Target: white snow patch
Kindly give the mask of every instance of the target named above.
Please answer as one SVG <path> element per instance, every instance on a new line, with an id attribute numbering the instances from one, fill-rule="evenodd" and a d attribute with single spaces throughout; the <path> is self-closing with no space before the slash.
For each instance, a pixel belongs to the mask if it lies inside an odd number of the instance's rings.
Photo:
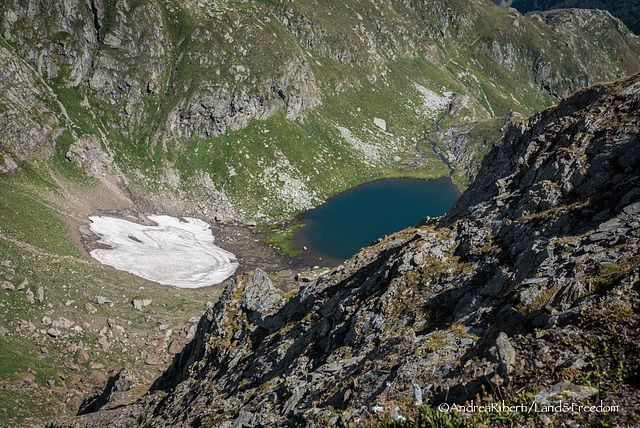
<path id="1" fill-rule="evenodd" d="M 169 285 L 181 288 L 197 288 L 219 284 L 233 274 L 238 266 L 235 255 L 214 245 L 214 237 L 207 222 L 192 218 L 185 218 L 184 222 L 172 216 L 147 216 L 151 221 L 155 222 L 156 226 L 147 226 L 112 217 L 91 216 L 90 229 L 100 237 L 99 242 L 108 245 L 112 249 L 97 249 L 90 252 L 91 256 L 102 263 L 164 285 Z"/>

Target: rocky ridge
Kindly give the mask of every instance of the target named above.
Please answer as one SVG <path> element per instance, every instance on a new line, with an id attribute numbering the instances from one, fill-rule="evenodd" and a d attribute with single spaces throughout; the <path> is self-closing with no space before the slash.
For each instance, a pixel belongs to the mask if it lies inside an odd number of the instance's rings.
<path id="1" fill-rule="evenodd" d="M 621 406 L 616 413 L 511 413 L 505 421 L 531 425 L 551 422 L 595 426 L 608 417 L 623 427 L 633 425 L 638 402 L 638 293 L 640 289 L 640 121 L 640 74 L 609 84 L 589 87 L 508 130 L 502 144 L 486 156 L 476 179 L 445 218 L 424 220 L 417 226 L 380 240 L 329 273 L 304 286 L 294 295 L 283 296 L 260 270 L 239 276 L 200 320 L 195 337 L 145 395 L 133 404 L 57 422 L 50 426 L 102 426 L 110 424 L 149 426 L 323 426 L 368 420 L 453 417 L 435 414 L 428 403 L 463 403 L 475 399 L 490 402 L 504 400 L 510 404 L 552 403 L 561 400 L 593 404 L 603 401 Z"/>

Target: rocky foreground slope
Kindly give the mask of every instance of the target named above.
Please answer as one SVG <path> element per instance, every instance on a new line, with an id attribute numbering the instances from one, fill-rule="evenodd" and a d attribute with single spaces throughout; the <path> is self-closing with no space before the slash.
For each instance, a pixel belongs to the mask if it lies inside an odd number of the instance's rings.
<path id="1" fill-rule="evenodd" d="M 591 86 L 509 130 L 501 147 L 494 148 L 483 162 L 478 178 L 444 218 L 424 220 L 420 225 L 380 240 L 328 274 L 307 285 L 292 296 L 282 296 L 260 270 L 236 277 L 216 305 L 201 318 L 196 337 L 179 355 L 146 395 L 138 399 L 126 390 L 136 383 L 134 375 L 125 371 L 92 407 L 104 409 L 72 420 L 55 422 L 51 426 L 287 426 L 336 424 L 380 418 L 420 418 L 455 424 L 456 420 L 430 406 L 437 403 L 498 402 L 532 405 L 557 401 L 620 406 L 608 412 L 507 413 L 469 415 L 477 421 L 494 424 L 520 423 L 534 425 L 559 421 L 587 426 L 602 422 L 633 425 L 638 418 L 640 367 L 638 294 L 640 283 L 640 74 L 609 84 Z"/>

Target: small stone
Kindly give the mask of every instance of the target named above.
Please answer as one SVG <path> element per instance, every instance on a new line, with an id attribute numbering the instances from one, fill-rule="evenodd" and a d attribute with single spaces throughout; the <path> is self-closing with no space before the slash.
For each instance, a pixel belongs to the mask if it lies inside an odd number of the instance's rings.
<path id="1" fill-rule="evenodd" d="M 27 280 L 26 277 L 22 282 L 17 288 L 17 290 L 22 290 L 26 288 L 29 284 L 28 278 Z"/>
<path id="2" fill-rule="evenodd" d="M 85 309 L 91 314 L 93 314 L 97 312 L 97 308 L 90 303 L 86 303 L 85 305 Z"/>
<path id="3" fill-rule="evenodd" d="M 115 328 L 116 324 L 116 321 L 114 319 L 110 318 L 109 319 L 108 317 L 107 322 L 110 328 Z"/>
<path id="4" fill-rule="evenodd" d="M 515 351 L 509 340 L 505 332 L 501 332 L 496 340 L 496 345 L 498 352 L 500 365 L 503 371 L 503 376 L 510 374 L 513 370 L 515 364 L 516 356 Z"/>
<path id="5" fill-rule="evenodd" d="M 98 338 L 97 343 L 100 345 L 104 345 L 108 342 L 107 341 L 106 337 L 102 336 Z"/>
<path id="6" fill-rule="evenodd" d="M 51 325 L 52 323 L 52 321 L 50 317 L 46 316 L 44 316 L 41 321 L 42 324 L 45 325 Z"/>
<path id="7" fill-rule="evenodd" d="M 100 363 L 95 363 L 95 362 L 90 364 L 90 369 L 95 370 L 99 370 L 104 368 L 105 367 L 104 365 Z"/>
<path id="8" fill-rule="evenodd" d="M 424 262 L 424 257 L 422 253 L 421 252 L 417 252 L 413 257 L 413 263 L 417 266 L 419 266 L 423 264 Z"/>
<path id="9" fill-rule="evenodd" d="M 36 291 L 35 298 L 39 303 L 42 303 L 44 301 L 45 297 L 44 293 L 44 289 L 41 285 L 40 287 L 38 287 Z"/>
<path id="10" fill-rule="evenodd" d="M 65 302 L 65 306 L 68 307 L 75 302 L 73 301 L 75 300 L 68 300 Z"/>
<path id="11" fill-rule="evenodd" d="M 76 357 L 78 364 L 83 364 L 89 360 L 89 357 L 87 353 L 84 349 L 80 348 L 79 347 L 76 353 Z"/>
<path id="12" fill-rule="evenodd" d="M 172 341 L 168 349 L 168 353 L 171 355 L 173 355 L 177 354 L 181 351 L 182 347 L 180 343 L 176 340 L 175 340 L 173 341 Z"/>
<path id="13" fill-rule="evenodd" d="M 548 426 L 552 424 L 552 422 L 551 418 L 543 413 L 539 414 L 539 420 L 545 425 L 543 426 Z"/>
<path id="14" fill-rule="evenodd" d="M 67 389 L 64 387 L 56 387 L 52 389 L 52 392 L 56 395 L 60 397 L 64 397 L 66 398 L 68 394 L 67 393 Z"/>
<path id="15" fill-rule="evenodd" d="M 147 358 L 145 359 L 144 363 L 148 365 L 157 365 L 161 363 L 161 356 L 160 356 L 157 354 L 149 354 Z"/>
<path id="16" fill-rule="evenodd" d="M 112 301 L 109 299 L 103 296 L 92 296 L 88 298 L 90 299 L 89 300 L 95 303 L 100 305 L 105 304 L 109 304 L 110 308 L 111 307 L 114 305 Z"/>
<path id="17" fill-rule="evenodd" d="M 8 332 L 8 331 L 5 327 L 1 326 L 0 327 L 0 336 L 4 337 Z"/>
<path id="18" fill-rule="evenodd" d="M 423 403 L 423 397 L 422 390 L 419 385 L 415 384 L 413 384 L 414 394 L 415 404 L 418 405 L 422 405 Z"/>
<path id="19" fill-rule="evenodd" d="M 383 119 L 375 117 L 373 121 L 374 121 L 375 125 L 377 126 L 384 131 L 386 131 L 386 121 Z"/>

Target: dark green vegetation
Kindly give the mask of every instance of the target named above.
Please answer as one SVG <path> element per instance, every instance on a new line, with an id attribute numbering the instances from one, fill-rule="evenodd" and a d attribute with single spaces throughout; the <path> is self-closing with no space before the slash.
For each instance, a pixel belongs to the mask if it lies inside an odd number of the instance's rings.
<path id="1" fill-rule="evenodd" d="M 268 229 L 265 231 L 266 235 L 265 242 L 274 246 L 277 253 L 287 257 L 293 258 L 301 254 L 302 250 L 297 247 L 293 242 L 293 238 L 296 233 L 296 231 L 305 226 L 303 223 L 290 225 L 283 228 L 273 229 Z"/>

